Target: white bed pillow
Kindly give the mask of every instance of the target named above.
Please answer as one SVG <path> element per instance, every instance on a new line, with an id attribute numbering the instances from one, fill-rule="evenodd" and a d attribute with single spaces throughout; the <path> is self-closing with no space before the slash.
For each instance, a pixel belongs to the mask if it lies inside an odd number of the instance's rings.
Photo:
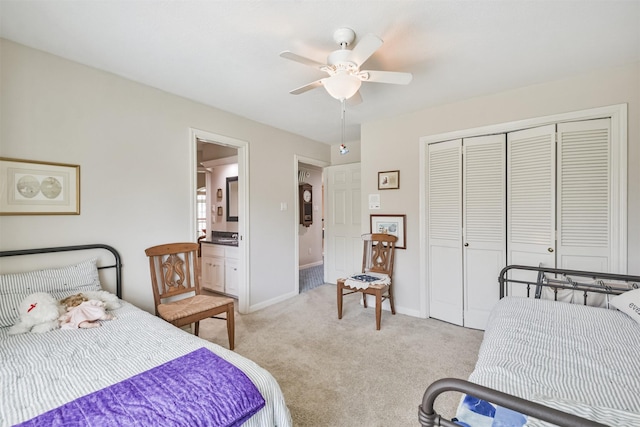
<path id="1" fill-rule="evenodd" d="M 611 299 L 610 303 L 619 310 L 623 312 L 632 318 L 637 322 L 640 323 L 640 289 L 633 289 L 635 290 L 628 291 L 622 294 L 618 295 Z"/>
<path id="2" fill-rule="evenodd" d="M 71 295 L 85 291 L 100 291 L 101 287 L 96 263 L 97 257 L 76 264 L 58 268 L 0 275 L 0 327 L 12 326 L 18 319 L 18 308 L 22 300 L 30 294 L 37 292 L 49 293 L 55 298 L 59 300 Z"/>

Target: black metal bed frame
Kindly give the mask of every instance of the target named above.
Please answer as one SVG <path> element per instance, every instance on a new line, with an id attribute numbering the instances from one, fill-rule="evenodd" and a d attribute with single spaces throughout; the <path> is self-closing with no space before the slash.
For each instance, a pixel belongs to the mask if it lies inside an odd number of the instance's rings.
<path id="1" fill-rule="evenodd" d="M 535 298 L 540 298 L 543 287 L 553 288 L 555 301 L 560 289 L 583 292 L 583 303 L 587 306 L 587 298 L 589 293 L 613 295 L 618 295 L 632 289 L 640 287 L 640 276 L 635 276 L 610 273 L 601 273 L 589 271 L 574 270 L 516 265 L 511 265 L 502 269 L 498 278 L 500 286 L 500 299 L 508 294 L 508 283 L 527 284 L 527 297 L 530 297 L 531 286 L 535 286 Z M 536 282 L 508 278 L 508 273 L 515 269 L 520 270 L 538 272 Z M 626 287 L 620 286 L 620 282 L 628 283 Z M 584 279 L 590 279 L 594 282 L 585 282 Z M 557 277 L 549 277 L 548 274 L 553 275 Z"/>
<path id="2" fill-rule="evenodd" d="M 559 289 L 583 292 L 583 302 L 587 305 L 587 297 L 589 293 L 612 295 L 618 295 L 628 290 L 638 288 L 640 284 L 640 276 L 623 275 L 619 274 L 515 265 L 511 265 L 502 269 L 498 279 L 500 290 L 500 299 L 508 295 L 509 284 L 527 285 L 527 297 L 531 297 L 531 287 L 535 288 L 534 298 L 540 298 L 544 287 L 552 288 L 556 301 Z M 442 426 L 447 427 L 459 427 L 459 424 L 444 418 L 435 412 L 434 405 L 436 398 L 441 394 L 448 391 L 452 391 L 468 394 L 529 416 L 564 427 L 606 427 L 605 425 L 570 414 L 524 399 L 464 380 L 455 378 L 444 378 L 434 382 L 426 389 L 418 413 L 421 426 L 426 427 Z M 537 272 L 537 277 L 535 281 L 530 281 L 510 278 L 510 273 L 515 270 Z M 626 288 L 621 284 L 626 283 Z"/>
<path id="3" fill-rule="evenodd" d="M 80 245 L 32 249 L 0 251 L 0 257 L 18 256 L 27 255 L 53 253 L 61 252 L 78 251 L 96 249 L 103 249 L 108 251 L 114 256 L 114 264 L 102 266 L 98 266 L 98 270 L 111 268 L 115 268 L 116 278 L 116 294 L 118 298 L 122 298 L 122 264 L 120 255 L 116 249 L 111 246 L 104 244 L 88 244 L 86 245 Z"/>

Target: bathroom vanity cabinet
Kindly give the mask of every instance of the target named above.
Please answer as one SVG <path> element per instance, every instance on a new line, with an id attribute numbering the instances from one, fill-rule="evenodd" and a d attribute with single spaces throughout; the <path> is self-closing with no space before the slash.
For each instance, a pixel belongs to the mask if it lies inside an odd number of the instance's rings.
<path id="1" fill-rule="evenodd" d="M 230 296 L 237 297 L 238 293 L 238 247 L 234 246 L 220 245 L 207 242 L 202 242 L 201 257 L 201 287 L 206 290 L 225 294 Z"/>

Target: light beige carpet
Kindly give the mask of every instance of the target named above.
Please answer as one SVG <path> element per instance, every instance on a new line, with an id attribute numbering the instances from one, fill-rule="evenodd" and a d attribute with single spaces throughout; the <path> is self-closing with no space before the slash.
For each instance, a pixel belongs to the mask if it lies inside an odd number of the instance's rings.
<path id="1" fill-rule="evenodd" d="M 418 409 L 427 386 L 437 379 L 444 377 L 467 378 L 475 365 L 483 331 L 467 329 L 432 319 L 421 319 L 383 311 L 381 331 L 375 331 L 375 314 L 373 308 L 364 309 L 356 295 L 346 296 L 342 321 L 337 318 L 336 285 L 326 284 L 275 305 L 247 315 L 236 315 L 236 352 L 251 359 L 271 372 L 280 385 L 296 426 L 418 426 Z M 228 348 L 224 321 L 209 319 L 201 322 L 200 336 Z M 450 392 L 440 396 L 436 401 L 436 409 L 448 418 L 453 417 L 461 394 Z"/>

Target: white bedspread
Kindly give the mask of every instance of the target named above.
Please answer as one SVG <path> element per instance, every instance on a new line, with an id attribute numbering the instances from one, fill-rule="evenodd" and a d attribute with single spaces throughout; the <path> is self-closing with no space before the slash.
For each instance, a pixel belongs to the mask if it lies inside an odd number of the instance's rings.
<path id="1" fill-rule="evenodd" d="M 640 425 L 640 325 L 623 313 L 615 310 L 542 300 L 513 297 L 506 297 L 497 304 L 489 319 L 475 369 L 470 377 L 470 381 L 566 411 L 610 425 Z M 587 411 L 586 406 L 596 409 Z"/>
<path id="2" fill-rule="evenodd" d="M 123 307 L 112 312 L 118 319 L 102 323 L 102 327 L 91 329 L 57 330 L 42 334 L 7 335 L 7 328 L 0 328 L 0 381 L 1 387 L 0 426 L 5 427 L 30 419 L 37 415 L 92 392 L 111 385 L 202 347 L 207 348 L 239 368 L 252 380 L 266 401 L 266 405 L 247 422 L 244 426 L 289 426 L 293 423 L 279 386 L 271 374 L 253 362 L 231 351 L 185 332 L 127 303 L 123 303 Z"/>

